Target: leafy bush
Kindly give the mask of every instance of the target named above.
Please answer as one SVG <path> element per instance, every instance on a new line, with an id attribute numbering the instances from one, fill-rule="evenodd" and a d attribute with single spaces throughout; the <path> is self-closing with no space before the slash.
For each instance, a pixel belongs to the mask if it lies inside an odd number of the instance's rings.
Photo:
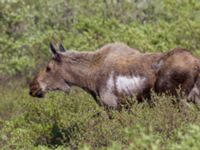
<path id="1" fill-rule="evenodd" d="M 199 10 L 200 4 L 198 1 L 192 0 L 177 1 L 173 0 L 157 1 L 148 0 L 140 1 L 131 0 L 119 1 L 112 0 L 106 1 L 96 0 L 78 1 L 66 0 L 68 1 L 60 0 L 56 1 L 50 0 L 37 1 L 37 2 L 21 0 L 11 0 L 7 1 L 1 0 L 0 3 L 0 17 L 2 21 L 0 24 L 0 28 L 2 32 L 0 39 L 1 58 L 0 69 L 1 74 L 9 74 L 14 75 L 18 73 L 28 73 L 38 64 L 42 64 L 47 58 L 48 50 L 48 43 L 51 41 L 56 42 L 63 42 L 66 47 L 70 49 L 85 50 L 93 50 L 109 42 L 120 41 L 124 42 L 143 51 L 166 51 L 178 46 L 186 47 L 193 51 L 196 51 L 199 55 L 200 44 L 199 46 L 200 34 Z"/>
<path id="2" fill-rule="evenodd" d="M 174 103 L 175 99 L 176 98 L 163 95 L 164 96 L 154 96 L 153 100 L 155 103 L 154 107 L 146 103 L 137 104 L 135 101 L 129 111 L 123 109 L 122 112 L 113 111 L 113 119 L 109 119 L 106 113 L 103 109 L 96 105 L 95 101 L 87 94 L 75 88 L 70 95 L 65 95 L 61 93 L 52 93 L 42 100 L 35 98 L 29 97 L 26 89 L 20 89 L 13 95 L 13 99 L 15 99 L 13 109 L 16 114 L 11 116 L 2 109 L 0 114 L 5 115 L 0 126 L 0 146 L 4 149 L 44 149 L 42 148 L 49 149 L 55 148 L 62 149 L 68 148 L 73 149 L 102 149 L 106 148 L 115 149 L 116 147 L 126 149 L 164 149 L 168 147 L 170 149 L 183 148 L 193 144 L 195 149 L 197 145 L 198 134 L 196 133 L 199 128 L 199 111 L 194 107 L 185 105 L 184 97 L 180 103 Z M 4 101 L 9 101 L 10 97 L 5 96 L 1 103 L 3 107 L 7 105 L 2 103 Z M 21 93 L 20 97 L 17 93 Z"/>

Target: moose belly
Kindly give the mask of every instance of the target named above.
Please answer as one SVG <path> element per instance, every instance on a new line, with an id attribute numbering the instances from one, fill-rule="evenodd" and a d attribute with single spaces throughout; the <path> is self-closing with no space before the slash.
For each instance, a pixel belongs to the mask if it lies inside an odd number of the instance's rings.
<path id="1" fill-rule="evenodd" d="M 144 88 L 145 88 L 146 82 L 147 79 L 145 77 L 139 76 L 117 76 L 116 79 L 116 88 L 117 92 L 124 95 L 124 94 L 127 95 L 137 95 L 139 93 L 143 92 Z"/>

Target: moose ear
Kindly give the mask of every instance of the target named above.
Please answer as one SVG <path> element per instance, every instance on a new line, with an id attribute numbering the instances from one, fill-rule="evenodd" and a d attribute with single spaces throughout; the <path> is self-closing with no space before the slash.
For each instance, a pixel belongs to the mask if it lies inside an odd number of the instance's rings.
<path id="1" fill-rule="evenodd" d="M 64 46 L 60 43 L 59 45 L 59 49 L 61 52 L 65 52 L 65 50 Z"/>
<path id="2" fill-rule="evenodd" d="M 59 54 L 56 49 L 53 45 L 54 44 L 50 43 L 50 50 L 52 54 L 52 56 L 56 61 L 60 61 L 61 59 Z"/>
<path id="3" fill-rule="evenodd" d="M 56 50 L 52 43 L 49 44 L 50 48 L 50 52 L 52 53 L 53 57 L 56 55 L 57 55 L 57 51 Z"/>

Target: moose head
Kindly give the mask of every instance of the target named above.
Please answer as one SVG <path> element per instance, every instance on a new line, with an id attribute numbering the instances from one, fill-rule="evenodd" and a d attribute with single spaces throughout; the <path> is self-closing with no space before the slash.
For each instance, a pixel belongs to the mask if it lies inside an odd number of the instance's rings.
<path id="1" fill-rule="evenodd" d="M 60 91 L 69 92 L 70 88 L 70 86 L 66 79 L 67 75 L 65 72 L 65 78 L 63 74 L 64 74 L 63 70 L 60 68 L 64 65 L 63 56 L 65 49 L 62 45 L 61 43 L 59 46 L 59 51 L 56 49 L 52 43 L 50 43 L 50 52 L 52 53 L 52 57 L 51 59 L 45 68 L 44 68 L 37 74 L 33 80 L 30 85 L 30 95 L 36 97 L 44 97 L 45 93 L 49 91 L 60 90 Z"/>

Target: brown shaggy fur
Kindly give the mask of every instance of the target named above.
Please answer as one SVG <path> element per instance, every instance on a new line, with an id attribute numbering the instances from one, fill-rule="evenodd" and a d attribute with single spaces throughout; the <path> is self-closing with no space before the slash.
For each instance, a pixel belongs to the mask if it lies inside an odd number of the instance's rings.
<path id="1" fill-rule="evenodd" d="M 168 92 L 173 95 L 177 95 L 177 89 L 180 88 L 182 92 L 186 92 L 186 95 L 190 95 L 190 93 L 194 86 L 198 78 L 199 74 L 200 62 L 199 58 L 196 57 L 191 54 L 188 50 L 180 48 L 176 48 L 171 51 L 166 53 L 164 56 L 159 59 L 157 66 L 158 67 L 157 80 L 155 86 L 155 90 L 160 93 L 169 91 Z"/>

